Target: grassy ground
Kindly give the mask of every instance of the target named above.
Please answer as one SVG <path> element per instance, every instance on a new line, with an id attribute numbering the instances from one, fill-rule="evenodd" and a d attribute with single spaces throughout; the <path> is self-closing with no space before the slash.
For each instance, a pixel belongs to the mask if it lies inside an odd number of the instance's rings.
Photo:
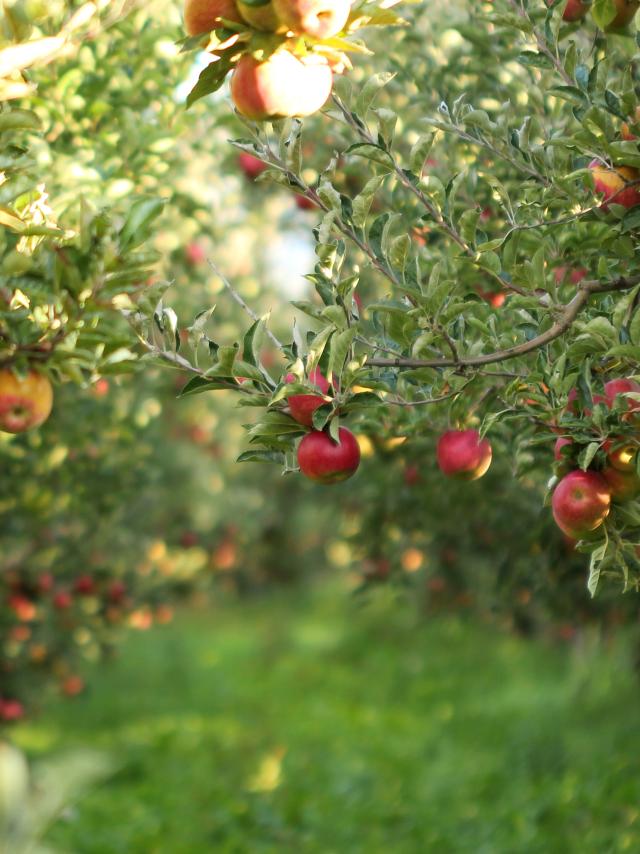
<path id="1" fill-rule="evenodd" d="M 341 591 L 326 590 L 284 594 L 204 613 L 182 615 L 172 626 L 132 636 L 118 661 L 104 668 L 85 697 L 54 707 L 46 720 L 17 729 L 16 739 L 33 754 L 57 751 L 76 743 L 106 748 L 123 764 L 113 779 L 92 791 L 52 830 L 49 841 L 74 854 L 203 854 L 207 852 L 381 854 L 468 852 L 475 854 L 640 851 L 640 692 L 620 649 L 602 653 L 584 646 L 581 651 L 522 641 L 452 618 L 419 622 L 409 607 L 382 598 L 361 609 Z"/>

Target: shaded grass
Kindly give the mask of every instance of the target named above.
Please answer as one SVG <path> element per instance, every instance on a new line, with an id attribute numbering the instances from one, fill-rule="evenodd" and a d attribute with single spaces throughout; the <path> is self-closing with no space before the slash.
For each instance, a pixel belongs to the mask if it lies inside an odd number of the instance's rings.
<path id="1" fill-rule="evenodd" d="M 454 616 L 421 622 L 407 604 L 394 602 L 384 592 L 361 608 L 342 591 L 327 587 L 313 591 L 277 594 L 248 604 L 232 604 L 208 613 L 184 614 L 171 626 L 131 637 L 117 662 L 103 668 L 86 697 L 56 705 L 46 719 L 18 729 L 16 738 L 32 753 L 55 751 L 75 743 L 107 748 L 123 765 L 106 785 L 87 794 L 76 810 L 53 828 L 49 840 L 76 854 L 198 854 L 204 852 L 309 852 L 363 854 L 418 852 L 537 852 L 541 853 L 640 851 L 640 691 L 626 661 L 623 642 L 605 652 L 586 640 L 576 650 L 507 637 L 484 625 L 466 624 Z"/>

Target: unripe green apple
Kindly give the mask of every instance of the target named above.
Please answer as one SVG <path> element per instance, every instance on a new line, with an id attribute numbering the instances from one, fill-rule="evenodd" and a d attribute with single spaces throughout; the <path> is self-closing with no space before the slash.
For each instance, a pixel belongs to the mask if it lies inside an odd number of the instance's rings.
<path id="1" fill-rule="evenodd" d="M 6 368 L 0 371 L 0 431 L 12 433 L 20 433 L 39 426 L 49 417 L 53 402 L 53 392 L 51 384 L 47 377 L 34 371 L 30 371 L 25 378 L 19 378 Z"/>
<path id="2" fill-rule="evenodd" d="M 249 55 L 242 56 L 231 77 L 231 97 L 238 111 L 246 117 L 258 121 L 287 117 L 305 117 L 321 109 L 331 93 L 332 83 L 332 71 L 323 58 L 314 56 L 299 58 L 285 50 L 279 50 L 264 61 L 259 61 Z"/>

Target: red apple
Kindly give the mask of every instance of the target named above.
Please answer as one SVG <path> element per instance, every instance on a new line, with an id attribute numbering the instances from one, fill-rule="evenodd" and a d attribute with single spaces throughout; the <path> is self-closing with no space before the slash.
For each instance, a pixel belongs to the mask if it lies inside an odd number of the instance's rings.
<path id="1" fill-rule="evenodd" d="M 414 464 L 410 464 L 406 466 L 403 474 L 403 478 L 406 485 L 410 486 L 414 486 L 421 482 L 421 478 L 420 471 L 418 466 Z"/>
<path id="2" fill-rule="evenodd" d="M 64 590 L 60 590 L 54 595 L 53 600 L 53 604 L 56 609 L 61 610 L 66 610 L 71 607 L 73 600 L 72 595 L 68 591 Z"/>
<path id="3" fill-rule="evenodd" d="M 578 389 L 574 387 L 569 393 L 567 401 L 567 405 L 566 409 L 573 414 L 577 414 L 579 410 Z M 606 402 L 605 396 L 596 394 L 591 397 L 594 405 Z M 584 414 L 588 417 L 592 414 L 592 410 L 589 408 L 584 408 Z"/>
<path id="4" fill-rule="evenodd" d="M 110 385 L 109 382 L 106 378 L 99 378 L 93 386 L 92 389 L 93 396 L 97 398 L 102 398 L 108 394 Z"/>
<path id="5" fill-rule="evenodd" d="M 184 23 L 186 32 L 191 36 L 207 33 L 220 26 L 220 18 L 240 23 L 242 19 L 235 4 L 234 0 L 186 0 L 184 8 Z"/>
<path id="6" fill-rule="evenodd" d="M 640 172 L 636 168 L 624 166 L 613 168 L 605 167 L 597 160 L 593 160 L 589 165 L 593 175 L 595 191 L 598 195 L 603 194 L 603 201 L 600 207 L 602 211 L 607 211 L 610 203 L 620 205 L 628 209 L 640 204 L 640 183 L 634 185 L 633 182 L 640 182 Z"/>
<path id="7" fill-rule="evenodd" d="M 95 583 L 93 577 L 87 574 L 78 576 L 74 584 L 74 589 L 77 594 L 84 596 L 88 596 L 93 594 L 95 590 Z"/>
<path id="8" fill-rule="evenodd" d="M 567 0 L 562 17 L 565 22 L 573 23 L 580 20 L 585 17 L 589 9 L 589 4 L 582 3 L 582 0 Z M 550 6 L 553 0 L 547 0 L 547 5 Z"/>
<path id="9" fill-rule="evenodd" d="M 31 370 L 24 378 L 18 378 L 10 369 L 1 369 L 0 374 L 0 431 L 11 433 L 20 433 L 40 426 L 49 417 L 53 402 L 53 391 L 48 377 Z"/>
<path id="10" fill-rule="evenodd" d="M 607 481 L 599 474 L 593 471 L 576 470 L 569 473 L 557 485 L 552 497 L 552 512 L 557 525 L 567 535 L 578 540 L 598 528 L 604 521 L 610 510 L 611 492 Z"/>
<path id="11" fill-rule="evenodd" d="M 258 121 L 276 118 L 308 116 L 322 108 L 331 93 L 332 83 L 332 71 L 323 57 L 310 55 L 300 58 L 285 50 L 279 50 L 264 61 L 260 62 L 250 55 L 244 55 L 239 61 L 231 77 L 231 96 L 236 109 L 245 117 Z"/>
<path id="12" fill-rule="evenodd" d="M 631 379 L 623 378 L 608 381 L 604 387 L 605 397 L 607 405 L 612 408 L 618 395 L 623 395 L 628 392 L 640 393 L 640 384 Z M 627 410 L 632 411 L 640 409 L 640 400 L 635 400 L 628 398 L 623 398 Z"/>
<path id="13" fill-rule="evenodd" d="M 247 178 L 253 180 L 266 170 L 269 166 L 261 160 L 248 152 L 240 152 L 238 156 L 238 165 Z"/>
<path id="14" fill-rule="evenodd" d="M 85 685 L 84 681 L 80 676 L 72 674 L 66 677 L 61 684 L 61 689 L 64 694 L 69 697 L 76 696 L 83 692 Z"/>
<path id="15" fill-rule="evenodd" d="M 471 481 L 482 477 L 489 468 L 492 457 L 491 445 L 487 439 L 481 439 L 477 430 L 470 429 L 468 430 L 450 430 L 440 436 L 437 446 L 437 460 L 440 470 L 447 476 Z"/>
<path id="16" fill-rule="evenodd" d="M 185 249 L 185 255 L 187 263 L 195 266 L 201 264 L 206 260 L 207 256 L 205 249 L 201 244 L 193 240 L 192 242 L 188 243 Z"/>
<path id="17" fill-rule="evenodd" d="M 476 286 L 476 292 L 480 298 L 488 303 L 494 308 L 500 308 L 504 303 L 507 296 L 506 292 L 501 290 L 499 291 L 482 290 L 479 286 Z"/>
<path id="18" fill-rule="evenodd" d="M 347 428 L 339 427 L 339 441 L 335 443 L 328 433 L 320 431 L 313 431 L 304 436 L 298 447 L 297 457 L 301 472 L 310 479 L 320 483 L 329 484 L 340 482 L 349 478 L 356 472 L 360 461 L 360 448 L 354 435 Z"/>
<path id="19" fill-rule="evenodd" d="M 563 437 L 559 437 L 555 442 L 554 451 L 554 458 L 559 461 L 564 459 L 562 452 L 562 448 L 573 444 L 572 440 Z"/>
<path id="20" fill-rule="evenodd" d="M 588 272 L 585 268 L 575 268 L 571 269 L 566 266 L 561 266 L 555 269 L 554 273 L 556 284 L 561 285 L 569 275 L 569 283 L 576 285 L 585 278 Z"/>
<path id="21" fill-rule="evenodd" d="M 623 502 L 630 501 L 638 497 L 640 493 L 640 478 L 635 471 L 625 472 L 611 466 L 604 469 L 602 474 L 608 485 L 611 492 L 612 501 L 619 502 Z"/>
<path id="22" fill-rule="evenodd" d="M 640 5 L 640 0 L 614 0 L 616 10 L 616 14 L 612 21 L 605 27 L 606 32 L 625 30 L 634 17 Z"/>
<path id="23" fill-rule="evenodd" d="M 107 596 L 110 602 L 114 604 L 121 604 L 125 597 L 127 590 L 126 585 L 121 580 L 115 580 L 110 585 L 107 591 Z"/>
<path id="24" fill-rule="evenodd" d="M 317 206 L 313 200 L 301 194 L 295 194 L 295 202 L 298 208 L 302 210 L 312 210 L 317 209 Z"/>
<path id="25" fill-rule="evenodd" d="M 299 35 L 307 35 L 317 39 L 325 39 L 335 35 L 343 29 L 347 21 L 351 8 L 350 0 L 273 0 L 273 7 L 277 16 L 287 29 Z"/>
<path id="26" fill-rule="evenodd" d="M 623 122 L 621 126 L 621 136 L 626 141 L 632 141 L 638 138 L 632 131 L 631 133 L 629 122 L 636 125 L 640 122 L 640 105 L 638 105 L 635 110 L 634 115 L 628 122 Z"/>
<path id="27" fill-rule="evenodd" d="M 288 397 L 288 402 L 290 413 L 295 420 L 306 426 L 311 427 L 313 422 L 313 413 L 326 402 L 320 395 L 310 394 L 295 394 Z M 309 382 L 319 390 L 323 396 L 328 393 L 330 385 L 327 379 L 317 367 L 309 373 Z M 289 372 L 285 378 L 288 383 L 297 381 L 297 377 Z"/>
<path id="28" fill-rule="evenodd" d="M 11 722 L 19 720 L 24 717 L 24 705 L 16 699 L 10 699 L 0 699 L 0 720 Z"/>

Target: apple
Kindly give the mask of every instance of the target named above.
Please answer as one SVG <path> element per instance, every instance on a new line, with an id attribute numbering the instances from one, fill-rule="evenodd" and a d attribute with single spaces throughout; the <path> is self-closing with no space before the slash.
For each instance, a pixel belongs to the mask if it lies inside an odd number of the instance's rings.
<path id="1" fill-rule="evenodd" d="M 621 126 L 621 135 L 624 141 L 633 141 L 638 137 L 630 131 L 630 123 L 637 125 L 640 121 L 640 105 L 637 105 L 633 117 L 629 119 L 629 122 L 623 122 Z"/>
<path id="2" fill-rule="evenodd" d="M 604 468 L 602 474 L 608 485 L 611 492 L 612 500 L 618 502 L 625 502 L 637 498 L 640 493 L 640 478 L 635 471 L 625 472 L 611 466 Z"/>
<path id="3" fill-rule="evenodd" d="M 7 722 L 17 721 L 24 717 L 24 705 L 16 699 L 0 699 L 0 720 L 3 720 Z"/>
<path id="4" fill-rule="evenodd" d="M 242 19 L 234 0 L 186 0 L 184 8 L 184 23 L 186 32 L 191 36 L 207 33 L 219 26 L 221 18 L 240 23 Z"/>
<path id="5" fill-rule="evenodd" d="M 10 369 L 1 369 L 0 374 L 0 431 L 16 434 L 38 427 L 46 421 L 50 414 L 53 403 L 53 392 L 51 384 L 47 377 L 35 371 L 31 371 L 23 378 L 18 378 Z"/>
<path id="6" fill-rule="evenodd" d="M 288 402 L 290 413 L 295 420 L 308 427 L 312 427 L 313 421 L 313 413 L 326 402 L 320 395 L 312 394 L 295 394 L 288 397 Z M 330 383 L 317 367 L 309 373 L 309 382 L 319 390 L 323 396 L 329 392 Z M 294 374 L 288 373 L 285 378 L 287 382 L 294 382 L 298 379 Z"/>
<path id="7" fill-rule="evenodd" d="M 610 202 L 629 209 L 640 204 L 640 183 L 634 186 L 632 182 L 640 181 L 640 171 L 636 168 L 624 166 L 613 168 L 603 166 L 599 161 L 594 159 L 589 165 L 593 175 L 595 192 L 604 196 L 600 209 L 607 212 Z"/>
<path id="8" fill-rule="evenodd" d="M 628 392 L 640 393 L 640 384 L 631 379 L 623 378 L 608 381 L 604 387 L 605 397 L 607 405 L 612 408 L 618 395 L 622 395 Z M 640 409 L 640 400 L 635 400 L 627 398 L 623 398 L 627 410 L 632 411 Z"/>
<path id="9" fill-rule="evenodd" d="M 588 272 L 585 268 L 576 268 L 570 269 L 566 266 L 561 266 L 555 269 L 554 273 L 556 284 L 560 285 L 563 284 L 568 274 L 570 283 L 576 285 L 585 278 Z"/>
<path id="10" fill-rule="evenodd" d="M 107 592 L 107 596 L 110 602 L 114 604 L 121 604 L 126 596 L 127 589 L 125 583 L 119 580 L 115 580 L 110 585 Z"/>
<path id="11" fill-rule="evenodd" d="M 93 578 L 88 573 L 80 576 L 75 580 L 74 587 L 75 592 L 83 596 L 88 596 L 94 593 L 95 589 L 95 583 Z"/>
<path id="12" fill-rule="evenodd" d="M 66 610 L 71 607 L 73 600 L 72 595 L 68 591 L 64 590 L 60 590 L 54 595 L 53 600 L 53 604 L 56 609 L 61 610 Z"/>
<path id="13" fill-rule="evenodd" d="M 589 8 L 589 4 L 585 4 L 582 0 L 567 0 L 563 13 L 562 18 L 565 22 L 572 23 L 580 20 L 586 16 Z M 550 6 L 553 0 L 547 0 L 547 5 Z"/>
<path id="14" fill-rule="evenodd" d="M 611 490 L 603 476 L 596 472 L 576 470 L 566 475 L 555 488 L 552 498 L 552 512 L 557 525 L 565 534 L 575 539 L 580 539 L 599 527 L 609 513 L 611 500 Z"/>
<path id="15" fill-rule="evenodd" d="M 640 5 L 640 0 L 614 0 L 616 10 L 616 14 L 612 21 L 604 28 L 607 32 L 626 29 L 634 17 Z"/>
<path id="16" fill-rule="evenodd" d="M 316 203 L 311 199 L 301 194 L 295 194 L 295 202 L 298 208 L 302 210 L 312 210 L 317 209 Z"/>
<path id="17" fill-rule="evenodd" d="M 237 7 L 243 20 L 256 30 L 270 32 L 275 32 L 284 28 L 274 10 L 273 3 L 269 1 L 258 6 L 250 5 L 239 0 Z"/>
<path id="18" fill-rule="evenodd" d="M 331 484 L 343 481 L 351 477 L 357 470 L 360 460 L 360 449 L 357 441 L 352 432 L 343 427 L 339 427 L 339 441 L 335 443 L 328 433 L 320 431 L 313 431 L 304 436 L 298 447 L 297 458 L 301 472 L 310 479 L 320 483 Z"/>
<path id="19" fill-rule="evenodd" d="M 475 289 L 480 298 L 490 304 L 494 308 L 500 308 L 505 302 L 507 294 L 503 291 L 487 291 L 483 290 L 477 285 Z"/>
<path id="20" fill-rule="evenodd" d="M 562 448 L 569 445 L 573 444 L 572 440 L 563 437 L 559 437 L 555 442 L 554 451 L 554 458 L 559 461 L 564 459 L 562 452 Z"/>
<path id="21" fill-rule="evenodd" d="M 638 445 L 627 442 L 625 439 L 614 439 L 616 438 L 605 441 L 603 448 L 607 454 L 609 464 L 616 469 L 623 472 L 631 472 L 636 470 L 637 460 Z"/>
<path id="22" fill-rule="evenodd" d="M 185 249 L 185 256 L 187 263 L 195 266 L 205 262 L 207 255 L 205 250 L 201 243 L 193 241 L 188 243 Z"/>
<path id="23" fill-rule="evenodd" d="M 105 378 L 99 378 L 93 386 L 92 391 L 94 397 L 99 398 L 105 397 L 108 394 L 110 386 L 109 381 Z"/>
<path id="24" fill-rule="evenodd" d="M 253 180 L 256 178 L 268 168 L 267 164 L 248 152 L 240 152 L 238 156 L 238 165 L 248 179 Z"/>
<path id="25" fill-rule="evenodd" d="M 323 57 L 308 55 L 301 59 L 286 50 L 279 50 L 264 61 L 259 61 L 250 55 L 243 55 L 233 71 L 230 84 L 232 100 L 238 112 L 250 119 L 261 121 L 275 118 L 308 116 L 322 108 L 331 93 L 332 85 L 332 71 Z"/>
<path id="26" fill-rule="evenodd" d="M 390 575 L 392 567 L 389 559 L 382 557 L 376 558 L 368 558 L 363 561 L 362 572 L 365 579 L 373 581 L 383 581 Z"/>
<path id="27" fill-rule="evenodd" d="M 573 414 L 577 414 L 579 407 L 578 390 L 574 386 L 569 393 L 568 396 L 566 409 Z M 592 399 L 594 405 L 603 403 L 607 403 L 605 397 L 601 395 L 593 394 Z M 592 409 L 584 407 L 584 413 L 587 417 L 591 415 Z"/>
<path id="28" fill-rule="evenodd" d="M 421 482 L 421 477 L 420 470 L 418 466 L 414 464 L 410 464 L 406 466 L 404 471 L 403 476 L 404 481 L 407 486 L 415 486 Z"/>
<path id="29" fill-rule="evenodd" d="M 306 35 L 318 39 L 325 39 L 335 35 L 343 29 L 349 16 L 351 5 L 349 0 L 273 0 L 273 8 L 280 21 L 290 30 L 299 35 Z"/>
<path id="30" fill-rule="evenodd" d="M 61 689 L 64 694 L 69 697 L 77 696 L 84 690 L 85 686 L 84 680 L 80 676 L 72 674 L 66 677 L 61 684 Z"/>
<path id="31" fill-rule="evenodd" d="M 450 430 L 441 435 L 437 444 L 437 462 L 441 471 L 447 476 L 471 481 L 482 477 L 489 468 L 492 457 L 491 445 L 487 439 L 481 439 L 477 430 L 469 429 L 467 430 Z"/>

